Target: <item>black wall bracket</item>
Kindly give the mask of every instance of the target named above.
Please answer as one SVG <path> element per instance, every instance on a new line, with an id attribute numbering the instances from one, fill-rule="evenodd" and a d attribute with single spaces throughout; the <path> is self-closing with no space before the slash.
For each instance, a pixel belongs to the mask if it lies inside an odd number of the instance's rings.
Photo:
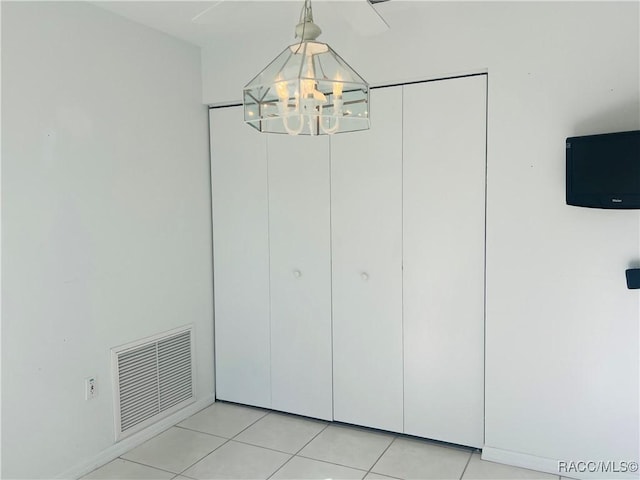
<path id="1" fill-rule="evenodd" d="M 628 289 L 640 289 L 640 268 L 634 268 L 632 269 L 627 269 L 625 273 L 626 273 L 626 277 L 627 285 Z"/>

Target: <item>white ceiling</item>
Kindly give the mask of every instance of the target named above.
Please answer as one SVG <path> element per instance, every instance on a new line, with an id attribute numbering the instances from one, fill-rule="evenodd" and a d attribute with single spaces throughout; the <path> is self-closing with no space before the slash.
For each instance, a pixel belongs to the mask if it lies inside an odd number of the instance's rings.
<path id="1" fill-rule="evenodd" d="M 252 1 L 236 0 L 214 0 L 212 1 L 94 1 L 93 4 L 136 22 L 168 34 L 201 47 L 216 45 L 223 41 L 230 41 L 241 38 L 265 38 L 280 44 L 294 41 L 294 30 L 303 4 L 303 0 L 256 0 Z M 383 19 L 385 8 L 393 2 L 381 3 L 372 8 L 366 0 L 313 0 L 314 20 L 323 29 L 323 36 L 319 39 L 329 42 L 335 41 L 335 37 L 376 35 L 388 29 Z"/>

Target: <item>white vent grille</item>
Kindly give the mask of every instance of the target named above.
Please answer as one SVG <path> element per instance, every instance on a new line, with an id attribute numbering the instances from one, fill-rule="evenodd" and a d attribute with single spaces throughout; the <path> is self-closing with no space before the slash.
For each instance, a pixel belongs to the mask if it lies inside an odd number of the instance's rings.
<path id="1" fill-rule="evenodd" d="M 115 372 L 116 414 L 116 435 L 118 440 L 137 431 L 174 412 L 195 400 L 193 377 L 193 353 L 192 330 L 190 327 L 126 345 L 113 350 Z"/>

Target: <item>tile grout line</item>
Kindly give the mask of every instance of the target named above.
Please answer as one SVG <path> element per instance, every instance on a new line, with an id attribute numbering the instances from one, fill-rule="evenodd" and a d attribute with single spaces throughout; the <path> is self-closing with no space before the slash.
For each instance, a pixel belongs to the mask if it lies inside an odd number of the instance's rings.
<path id="1" fill-rule="evenodd" d="M 213 433 L 204 432 L 200 430 L 196 430 L 192 428 L 187 427 L 178 425 L 174 425 L 174 426 L 170 428 L 178 428 L 192 432 L 206 435 L 226 440 L 230 440 L 230 438 L 221 436 L 222 435 L 211 434 Z"/>
<path id="2" fill-rule="evenodd" d="M 198 480 L 193 477 L 189 477 L 183 474 L 177 474 L 175 478 L 171 480 L 174 480 L 178 478 L 178 477 L 182 477 L 192 480 Z"/>
<path id="3" fill-rule="evenodd" d="M 254 425 L 261 420 L 272 414 L 272 412 L 267 411 L 266 413 L 257 419 L 246 427 L 229 439 L 234 439 L 248 429 Z"/>
<path id="4" fill-rule="evenodd" d="M 177 473 L 164 469 L 137 461 L 124 458 L 122 456 L 118 457 L 122 460 L 127 461 L 152 468 L 174 474 L 174 478 L 182 475 L 186 476 L 184 472 L 199 462 L 224 445 L 228 443 L 231 439 L 208 433 L 177 425 L 177 424 L 170 428 L 179 428 L 196 433 L 204 434 L 210 436 L 218 438 L 225 440 L 224 442 L 188 466 L 184 469 Z M 121 455 L 125 455 L 132 451 L 130 450 Z"/>
<path id="5" fill-rule="evenodd" d="M 472 458 L 475 452 L 476 451 L 471 451 L 468 459 L 459 478 L 459 480 L 462 480 L 464 476 Z"/>
<path id="6" fill-rule="evenodd" d="M 323 432 L 321 431 L 312 439 L 299 450 L 294 456 L 319 462 L 347 468 L 360 471 L 365 473 L 365 477 L 369 473 L 371 469 L 368 470 L 353 466 L 329 461 L 311 457 L 303 455 L 299 455 L 301 451 L 318 436 Z M 374 462 L 371 468 L 374 466 L 389 448 L 394 441 L 400 436 L 395 434 L 389 444 L 381 454 Z M 368 427 L 350 426 L 346 427 L 350 429 L 363 430 L 372 430 Z M 327 425 L 323 431 L 327 428 L 331 426 L 337 426 L 332 422 Z M 343 425 L 339 425 L 340 429 L 344 427 Z"/>
<path id="7" fill-rule="evenodd" d="M 186 471 L 194 466 L 208 456 L 230 442 L 234 438 L 238 435 L 246 430 L 265 417 L 271 413 L 269 411 L 263 415 L 250 424 L 235 435 L 233 437 L 225 439 L 226 441 L 196 461 L 191 464 L 181 471 L 178 475 L 183 475 Z M 199 431 L 183 427 L 179 427 L 188 430 L 201 433 L 206 433 L 204 432 L 199 432 Z M 218 435 L 209 434 L 208 435 L 216 436 Z M 221 438 L 226 438 L 224 437 L 218 437 Z"/>
<path id="8" fill-rule="evenodd" d="M 181 471 L 178 475 L 185 476 L 189 478 L 193 478 L 186 475 L 183 473 L 185 472 L 207 457 L 231 441 L 231 439 L 226 439 L 226 441 L 220 445 L 210 452 L 209 452 L 191 464 Z"/>
<path id="9" fill-rule="evenodd" d="M 136 464 L 156 470 L 158 470 L 164 472 L 169 473 L 175 476 L 179 475 L 181 474 L 155 466 L 150 465 L 136 460 L 132 460 L 120 457 L 115 458 L 117 459 Z M 99 467 L 95 470 L 97 470 L 102 467 Z M 123 454 L 124 455 L 127 453 Z"/>
<path id="10" fill-rule="evenodd" d="M 316 458 L 309 457 L 304 455 L 294 455 L 300 458 L 311 460 L 322 463 L 324 463 L 332 465 L 360 471 L 367 474 L 367 470 L 357 467 L 355 467 L 351 465 L 347 465 L 329 461 L 325 460 L 321 460 Z"/>
<path id="11" fill-rule="evenodd" d="M 268 480 L 272 478 L 275 474 L 283 468 L 295 457 L 308 445 L 314 440 L 323 432 L 328 428 L 330 424 L 328 422 L 322 429 L 307 442 L 295 453 L 285 462 L 277 469 L 270 475 L 268 476 L 266 480 Z"/>
<path id="12" fill-rule="evenodd" d="M 249 446 L 251 446 L 264 449 L 271 451 L 288 455 L 296 455 L 293 453 L 269 447 L 265 447 L 265 446 L 247 442 L 247 441 L 238 440 L 236 439 L 232 439 L 234 442 Z"/>
<path id="13" fill-rule="evenodd" d="M 399 437 L 396 435 L 389 444 L 379 456 L 373 463 L 371 467 L 368 470 L 363 478 L 364 478 L 372 472 L 372 470 L 375 466 L 389 449 L 391 446 Z"/>

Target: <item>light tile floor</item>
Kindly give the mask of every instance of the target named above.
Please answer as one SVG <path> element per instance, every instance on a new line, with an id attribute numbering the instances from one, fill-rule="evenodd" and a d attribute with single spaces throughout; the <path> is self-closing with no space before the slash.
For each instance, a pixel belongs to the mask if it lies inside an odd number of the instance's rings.
<path id="1" fill-rule="evenodd" d="M 177 480 L 234 479 L 430 479 L 496 480 L 501 479 L 560 479 L 554 475 L 483 461 L 477 451 L 375 430 L 336 424 L 227 403 L 217 402 L 84 477 L 84 479 L 173 479 Z"/>

